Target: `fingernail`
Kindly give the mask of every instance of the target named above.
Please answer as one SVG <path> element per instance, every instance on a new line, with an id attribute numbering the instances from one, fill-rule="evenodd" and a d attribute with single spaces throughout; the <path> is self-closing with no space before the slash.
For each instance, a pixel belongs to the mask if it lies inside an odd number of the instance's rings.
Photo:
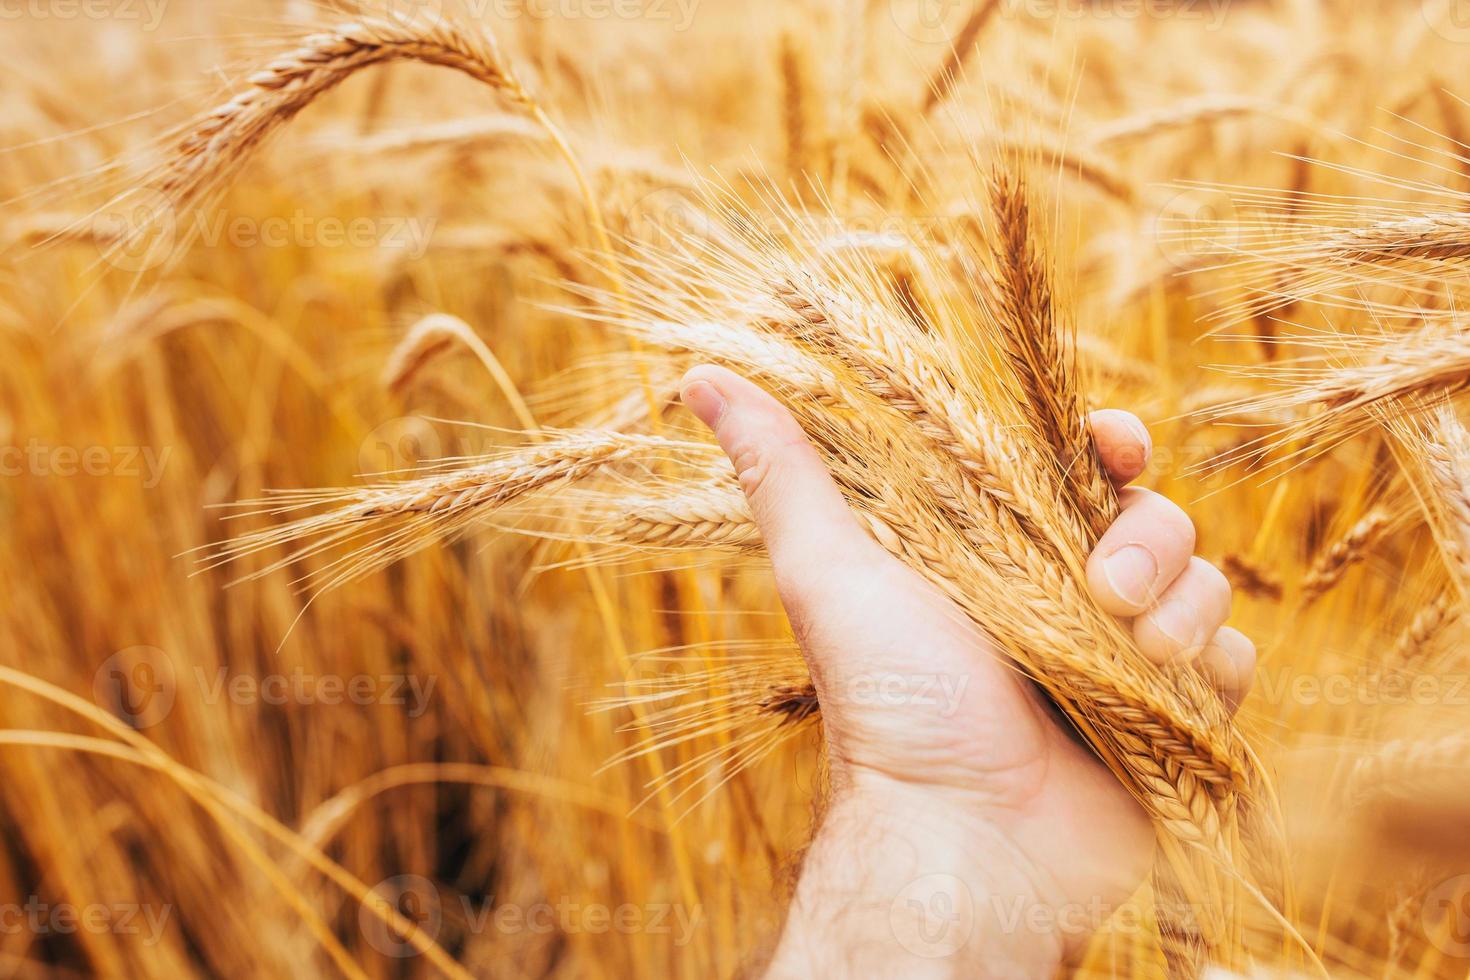
<path id="1" fill-rule="evenodd" d="M 685 406 L 712 430 L 716 428 L 724 413 L 727 403 L 723 395 L 710 383 L 697 379 L 681 390 L 681 398 Z"/>
<path id="2" fill-rule="evenodd" d="M 1116 595 L 1133 606 L 1145 607 L 1152 599 L 1154 587 L 1159 571 L 1158 563 L 1151 551 L 1141 544 L 1129 544 L 1115 551 L 1104 560 L 1103 566 L 1104 576 Z"/>
<path id="3" fill-rule="evenodd" d="M 1156 629 L 1180 649 L 1180 656 L 1199 652 L 1203 638 L 1199 637 L 1201 618 L 1199 611 L 1192 603 L 1180 598 L 1176 598 L 1163 603 L 1150 617 Z"/>

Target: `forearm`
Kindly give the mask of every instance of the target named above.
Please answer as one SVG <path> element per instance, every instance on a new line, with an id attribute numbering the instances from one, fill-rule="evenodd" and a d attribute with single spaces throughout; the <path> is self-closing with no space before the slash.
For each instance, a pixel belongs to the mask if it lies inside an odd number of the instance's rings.
<path id="1" fill-rule="evenodd" d="M 766 976 L 772 980 L 817 976 L 985 977 L 1018 980 L 1052 976 L 1060 962 L 1062 943 L 1055 933 L 1027 928 L 1046 888 L 1004 836 L 990 827 L 967 825 L 941 802 L 924 800 L 923 804 L 888 795 L 852 792 L 834 802 L 808 852 L 784 931 Z"/>

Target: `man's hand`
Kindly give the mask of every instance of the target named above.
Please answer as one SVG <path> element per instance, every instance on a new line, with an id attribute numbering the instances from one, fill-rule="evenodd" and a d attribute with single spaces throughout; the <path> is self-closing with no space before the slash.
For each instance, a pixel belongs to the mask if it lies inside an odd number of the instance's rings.
<path id="1" fill-rule="evenodd" d="M 809 666 L 822 708 L 833 786 L 832 801 L 808 854 L 784 934 L 771 965 L 771 976 L 1045 976 L 1134 890 L 1150 867 L 1154 837 L 1145 813 L 1113 775 L 1067 733 L 1034 687 L 1006 662 L 999 648 L 931 585 L 876 543 L 863 529 L 794 419 L 772 396 L 724 368 L 699 367 L 681 385 L 684 404 L 712 429 L 734 465 L 774 566 L 780 596 Z M 1156 662 L 1191 659 L 1234 706 L 1249 688 L 1256 652 L 1247 637 L 1224 626 L 1232 604 L 1230 586 L 1218 569 L 1194 556 L 1194 526 L 1179 508 L 1158 494 L 1134 487 L 1120 491 L 1122 511 L 1087 563 L 1089 587 L 1104 610 L 1129 619 L 1141 649 Z M 1126 412 L 1106 410 L 1090 418 L 1105 468 L 1120 487 L 1143 473 L 1151 445 L 1141 421 Z"/>

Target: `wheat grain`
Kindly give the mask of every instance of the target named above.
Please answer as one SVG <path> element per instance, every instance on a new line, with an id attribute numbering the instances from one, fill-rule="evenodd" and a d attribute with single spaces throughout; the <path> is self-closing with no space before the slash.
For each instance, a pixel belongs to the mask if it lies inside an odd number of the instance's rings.
<path id="1" fill-rule="evenodd" d="M 598 432 L 559 435 L 538 445 L 465 466 L 448 467 L 431 475 L 348 490 L 315 490 L 280 492 L 261 500 L 241 502 L 239 516 L 262 515 L 276 516 L 304 510 L 327 509 L 205 550 L 204 565 L 208 568 L 287 545 L 289 552 L 249 577 L 257 577 L 306 557 L 351 546 L 344 554 L 307 576 L 307 581 L 334 588 L 432 545 L 453 539 L 473 521 L 489 519 L 506 507 L 533 494 L 586 479 L 614 466 L 634 462 L 652 466 L 661 456 L 689 459 L 712 458 L 708 447 L 651 436 Z"/>

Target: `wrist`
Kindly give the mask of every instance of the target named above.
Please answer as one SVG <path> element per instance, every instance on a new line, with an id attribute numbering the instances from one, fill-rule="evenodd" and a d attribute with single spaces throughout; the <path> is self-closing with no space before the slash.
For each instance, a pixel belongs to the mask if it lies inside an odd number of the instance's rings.
<path id="1" fill-rule="evenodd" d="M 1048 880 L 994 822 L 977 815 L 973 804 L 939 789 L 915 787 L 877 775 L 858 774 L 842 781 L 809 850 L 770 976 L 855 973 L 915 976 L 1025 978 L 1052 976 L 1060 964 L 1065 946 L 1059 934 L 1034 924 L 1048 919 L 1036 912 L 1057 905 Z"/>

